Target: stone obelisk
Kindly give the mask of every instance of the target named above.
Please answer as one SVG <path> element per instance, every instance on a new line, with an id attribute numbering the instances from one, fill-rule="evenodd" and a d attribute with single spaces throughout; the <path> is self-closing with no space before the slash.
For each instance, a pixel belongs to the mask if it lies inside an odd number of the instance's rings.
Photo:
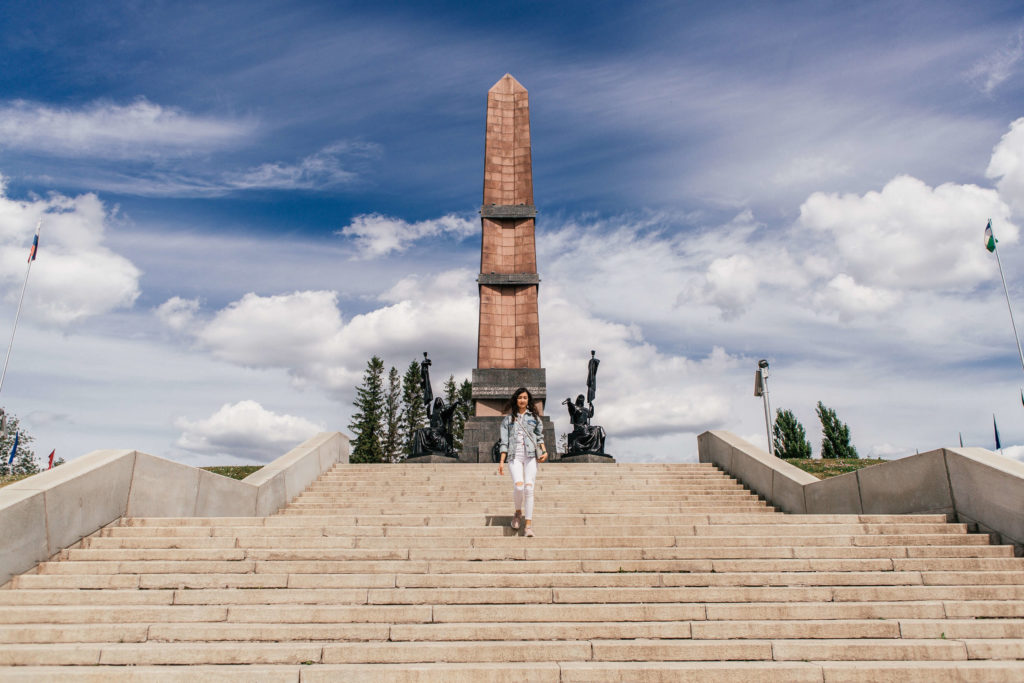
<path id="1" fill-rule="evenodd" d="M 498 439 L 503 407 L 515 389 L 521 386 L 528 388 L 536 400 L 534 411 L 543 416 L 546 397 L 546 372 L 541 366 L 538 303 L 539 278 L 536 263 L 535 230 L 528 92 L 513 76 L 506 74 L 488 91 L 486 124 L 483 204 L 481 208 L 482 240 L 480 273 L 478 283 L 480 299 L 477 366 L 472 373 L 474 414 L 467 420 L 460 459 L 472 462 L 490 462 L 492 448 Z M 544 417 L 546 448 L 553 458 L 556 453 L 553 426 L 549 418 Z"/>

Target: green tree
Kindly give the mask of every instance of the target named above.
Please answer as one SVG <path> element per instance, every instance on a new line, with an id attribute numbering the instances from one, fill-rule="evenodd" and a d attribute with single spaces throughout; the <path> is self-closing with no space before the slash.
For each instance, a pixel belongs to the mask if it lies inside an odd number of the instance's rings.
<path id="1" fill-rule="evenodd" d="M 28 475 L 37 473 L 41 470 L 33 452 L 29 446 L 35 439 L 19 427 L 19 418 L 8 413 L 3 424 L 3 428 L 0 432 L 0 475 Z M 18 438 L 18 442 L 13 463 L 8 464 L 11 450 L 14 445 L 16 433 Z"/>
<path id="2" fill-rule="evenodd" d="M 455 437 L 460 445 L 458 450 L 460 451 L 465 429 L 465 423 L 471 415 L 473 407 L 472 392 L 472 382 L 468 379 L 464 379 L 459 388 L 459 397 L 463 400 L 456 414 L 455 429 Z"/>
<path id="3" fill-rule="evenodd" d="M 819 400 L 816 411 L 822 426 L 822 437 L 821 454 L 822 458 L 839 458 L 858 459 L 859 455 L 850 440 L 850 431 L 848 426 L 837 418 L 835 410 L 826 407 Z"/>
<path id="4" fill-rule="evenodd" d="M 462 401 L 453 415 L 452 429 L 453 435 L 453 446 L 456 452 L 462 452 L 462 441 L 465 429 L 465 423 L 469 416 L 472 404 L 471 398 L 472 394 L 472 383 L 468 380 L 463 380 L 460 385 L 455 382 L 454 376 L 450 375 L 443 388 L 446 405 L 450 406 L 457 401 Z"/>
<path id="5" fill-rule="evenodd" d="M 811 444 L 807 441 L 804 427 L 795 416 L 791 410 L 778 409 L 773 429 L 773 439 L 775 455 L 780 458 L 810 458 L 812 451 Z"/>
<path id="6" fill-rule="evenodd" d="M 403 457 L 407 457 L 411 454 L 413 443 L 413 436 L 416 430 L 426 426 L 426 415 L 420 383 L 420 363 L 414 359 L 410 364 L 402 379 L 402 392 L 400 417 L 401 427 L 400 431 Z"/>
<path id="7" fill-rule="evenodd" d="M 385 461 L 394 463 L 398 462 L 403 458 L 404 450 L 404 444 L 402 440 L 402 397 L 400 376 L 396 368 L 392 366 L 388 374 L 387 387 L 384 400 L 384 436 L 382 446 Z"/>
<path id="8" fill-rule="evenodd" d="M 382 443 L 384 429 L 383 422 L 385 406 L 385 398 L 383 384 L 384 363 L 378 356 L 374 355 L 368 362 L 361 385 L 357 387 L 357 398 L 353 405 L 358 409 L 353 415 L 349 428 L 356 435 L 352 445 L 351 462 L 364 463 L 382 462 L 384 458 Z"/>

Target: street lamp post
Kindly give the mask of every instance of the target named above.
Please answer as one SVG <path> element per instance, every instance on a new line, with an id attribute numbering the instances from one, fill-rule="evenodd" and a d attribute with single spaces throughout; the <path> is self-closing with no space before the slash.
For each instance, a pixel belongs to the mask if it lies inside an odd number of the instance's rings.
<path id="1" fill-rule="evenodd" d="M 769 365 L 767 359 L 762 359 L 758 361 L 758 368 L 755 373 L 755 380 L 754 395 L 763 397 L 768 445 L 769 454 L 775 455 L 773 440 L 771 412 L 770 401 L 768 387 Z"/>

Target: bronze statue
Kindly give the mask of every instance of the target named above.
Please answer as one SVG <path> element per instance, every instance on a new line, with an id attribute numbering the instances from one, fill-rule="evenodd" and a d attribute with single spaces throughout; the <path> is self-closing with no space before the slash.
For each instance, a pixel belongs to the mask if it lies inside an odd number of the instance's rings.
<path id="1" fill-rule="evenodd" d="M 595 411 L 593 401 L 596 396 L 596 375 L 600 360 L 596 358 L 596 352 L 592 350 L 588 365 L 587 388 L 587 407 L 584 406 L 584 395 L 578 395 L 574 404 L 568 397 L 562 404 L 567 406 L 570 419 L 573 425 L 573 430 L 568 436 L 568 455 L 595 454 L 604 455 L 604 447 L 606 435 L 604 428 L 590 423 Z"/>
<path id="2" fill-rule="evenodd" d="M 434 397 L 430 383 L 429 372 L 431 362 L 424 351 L 424 360 L 420 363 L 421 373 L 421 388 L 430 426 L 416 430 L 413 436 L 413 445 L 411 457 L 440 454 L 455 458 L 453 430 L 454 414 L 463 401 L 459 398 L 450 406 L 446 406 L 444 401 L 440 396 Z"/>
<path id="3" fill-rule="evenodd" d="M 433 400 L 433 394 L 430 382 L 429 369 L 432 364 L 427 352 L 423 352 L 424 360 L 420 363 L 421 385 L 421 389 L 423 393 L 423 399 L 429 414 Z"/>

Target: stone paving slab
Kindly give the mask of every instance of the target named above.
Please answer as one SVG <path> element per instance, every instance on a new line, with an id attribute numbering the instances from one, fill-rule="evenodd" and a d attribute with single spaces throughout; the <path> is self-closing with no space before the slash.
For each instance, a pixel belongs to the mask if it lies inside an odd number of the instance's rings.
<path id="1" fill-rule="evenodd" d="M 883 683 L 1017 683 L 1024 678 L 1024 662 L 916 662 L 824 662 L 816 663 L 821 667 L 824 683 L 862 683 L 868 680 Z"/>
<path id="2" fill-rule="evenodd" d="M 95 666 L 84 667 L 30 666 L 11 667 L 1 672 L 5 682 L 26 683 L 61 681 L 72 681 L 76 683 L 194 683 L 198 681 L 214 683 L 242 681 L 259 681 L 263 683 L 300 683 L 301 666 L 267 666 L 263 665 L 175 667 L 161 666 Z"/>
<path id="3" fill-rule="evenodd" d="M 50 606 L 40 607 L 32 606 L 8 607 L 0 608 L 0 624 L 70 624 L 115 623 L 180 622 L 213 622 L 226 620 L 229 611 L 224 607 L 154 606 L 134 606 Z"/>

